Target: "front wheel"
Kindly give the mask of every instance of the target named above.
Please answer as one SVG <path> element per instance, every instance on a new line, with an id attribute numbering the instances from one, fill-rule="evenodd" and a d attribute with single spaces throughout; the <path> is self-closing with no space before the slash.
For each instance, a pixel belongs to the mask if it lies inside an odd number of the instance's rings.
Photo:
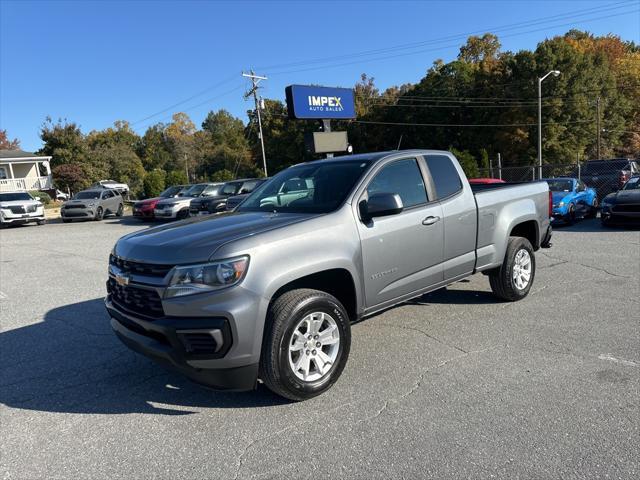
<path id="1" fill-rule="evenodd" d="M 120 204 L 118 207 L 116 214 L 116 217 L 122 217 L 123 213 L 123 204 Z"/>
<path id="2" fill-rule="evenodd" d="M 179 211 L 176 216 L 177 220 L 183 220 L 189 217 L 189 210 L 188 208 Z"/>
<path id="3" fill-rule="evenodd" d="M 262 355 L 260 363 L 260 377 L 269 389 L 280 396 L 297 401 L 309 399 L 326 391 L 338 380 L 344 368 L 349 354 L 351 337 L 349 318 L 344 308 L 336 298 L 324 292 L 310 289 L 297 289 L 288 292 L 279 297 L 270 308 L 265 328 Z"/>
<path id="4" fill-rule="evenodd" d="M 489 275 L 490 284 L 494 295 L 503 300 L 510 301 L 515 301 L 520 300 L 528 295 L 534 280 L 535 274 L 535 258 L 532 246 L 527 239 L 520 237 L 510 237 L 508 243 L 507 249 L 502 266 Z"/>
<path id="5" fill-rule="evenodd" d="M 94 219 L 94 220 L 99 221 L 101 221 L 102 220 L 104 216 L 104 212 L 102 207 L 98 207 L 95 214 Z"/>
<path id="6" fill-rule="evenodd" d="M 565 217 L 565 223 L 568 225 L 572 225 L 575 223 L 576 219 L 576 212 L 574 204 L 570 204 L 568 208 L 568 211 Z"/>
<path id="7" fill-rule="evenodd" d="M 586 217 L 587 218 L 596 218 L 597 214 L 598 205 L 598 201 L 595 197 L 592 203 L 592 204 L 589 208 L 589 212 Z"/>
<path id="8" fill-rule="evenodd" d="M 44 219 L 40 220 L 38 220 L 37 223 L 39 226 L 44 225 L 46 224 L 46 220 Z"/>

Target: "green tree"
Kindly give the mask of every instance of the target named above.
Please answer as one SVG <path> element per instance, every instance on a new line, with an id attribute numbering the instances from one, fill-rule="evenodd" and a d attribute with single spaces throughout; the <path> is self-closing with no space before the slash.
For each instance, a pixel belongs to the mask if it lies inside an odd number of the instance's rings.
<path id="1" fill-rule="evenodd" d="M 163 170 L 159 169 L 155 169 L 145 175 L 143 184 L 144 186 L 144 193 L 147 198 L 157 197 L 165 188 L 165 184 L 166 174 Z"/>
<path id="2" fill-rule="evenodd" d="M 165 135 L 165 125 L 161 123 L 148 127 L 140 141 L 138 154 L 141 159 L 146 170 L 150 171 L 157 168 L 167 170 L 171 168 L 174 162 L 167 139 Z"/>
<path id="3" fill-rule="evenodd" d="M 50 117 L 47 117 L 40 130 L 40 136 L 44 145 L 38 152 L 41 155 L 52 156 L 51 163 L 53 167 L 64 164 L 81 164 L 85 162 L 87 157 L 87 148 L 84 136 L 76 123 L 70 123 L 65 120 L 59 119 L 55 124 Z"/>
<path id="4" fill-rule="evenodd" d="M 168 172 L 166 176 L 166 182 L 165 182 L 167 186 L 181 185 L 185 185 L 189 183 L 186 174 L 183 170 L 173 170 Z"/>
<path id="5" fill-rule="evenodd" d="M 224 182 L 232 180 L 235 178 L 235 175 L 230 171 L 226 169 L 216 171 L 214 174 L 211 175 L 211 181 L 214 182 Z"/>
<path id="6" fill-rule="evenodd" d="M 127 145 L 117 144 L 115 145 L 101 146 L 90 152 L 95 163 L 104 166 L 106 173 L 103 177 L 111 178 L 128 184 L 132 193 L 136 196 L 144 194 L 143 183 L 145 171 L 141 161 L 134 150 Z"/>

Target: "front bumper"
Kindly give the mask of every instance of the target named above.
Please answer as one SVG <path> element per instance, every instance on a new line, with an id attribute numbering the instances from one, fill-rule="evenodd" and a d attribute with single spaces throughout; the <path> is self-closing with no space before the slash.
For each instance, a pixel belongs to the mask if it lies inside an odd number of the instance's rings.
<path id="1" fill-rule="evenodd" d="M 603 207 L 601 210 L 601 220 L 605 223 L 609 224 L 628 225 L 640 225 L 640 212 L 624 211 L 616 211 L 610 207 Z"/>
<path id="2" fill-rule="evenodd" d="M 165 218 L 169 219 L 172 218 L 176 218 L 177 214 L 179 210 L 178 208 L 171 208 L 157 209 L 157 208 L 153 210 L 153 215 L 157 218 Z"/>
<path id="3" fill-rule="evenodd" d="M 133 211 L 133 215 L 134 217 L 145 218 L 154 218 L 154 209 L 152 208 L 135 208 L 134 206 Z"/>
<path id="4" fill-rule="evenodd" d="M 5 224 L 22 224 L 32 222 L 41 222 L 45 220 L 44 212 L 35 212 L 23 214 L 18 214 L 8 213 L 2 212 L 2 215 L 0 215 L 0 223 Z"/>
<path id="5" fill-rule="evenodd" d="M 93 207 L 89 208 L 74 208 L 68 209 L 63 207 L 60 212 L 62 218 L 92 218 L 95 216 L 95 212 L 94 208 L 97 207 Z"/>
<path id="6" fill-rule="evenodd" d="M 237 341 L 234 341 L 231 324 L 226 317 L 165 317 L 153 319 L 145 319 L 124 310 L 107 297 L 105 301 L 106 308 L 111 318 L 111 326 L 120 340 L 131 349 L 167 367 L 184 375 L 195 382 L 211 388 L 223 390 L 244 391 L 254 389 L 257 383 L 258 369 L 258 362 L 237 366 L 223 360 Z M 212 345 L 216 345 L 203 354 L 198 349 Z"/>

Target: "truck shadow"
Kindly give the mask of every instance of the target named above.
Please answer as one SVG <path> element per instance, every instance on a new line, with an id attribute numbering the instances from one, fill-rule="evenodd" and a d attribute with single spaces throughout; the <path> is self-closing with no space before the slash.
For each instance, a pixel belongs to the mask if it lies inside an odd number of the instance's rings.
<path id="1" fill-rule="evenodd" d="M 442 288 L 405 302 L 406 304 L 415 305 L 440 304 L 447 304 L 451 305 L 456 304 L 460 305 L 477 304 L 496 304 L 503 303 L 490 292 L 471 290 L 455 290 L 444 287 Z"/>
<path id="2" fill-rule="evenodd" d="M 61 413 L 108 414 L 144 413 L 170 415 L 185 415 L 196 413 L 205 408 L 252 408 L 278 405 L 288 403 L 260 385 L 257 391 L 237 393 L 211 391 L 192 383 L 181 376 L 165 370 L 149 360 L 132 352 L 119 342 L 112 332 L 101 298 L 55 308 L 47 312 L 43 322 L 0 333 L 0 403 L 15 408 Z"/>

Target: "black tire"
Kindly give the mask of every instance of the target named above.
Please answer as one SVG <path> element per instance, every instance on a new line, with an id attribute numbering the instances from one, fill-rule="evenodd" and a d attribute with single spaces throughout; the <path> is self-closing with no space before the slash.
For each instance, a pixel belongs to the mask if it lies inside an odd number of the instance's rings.
<path id="1" fill-rule="evenodd" d="M 572 225 L 574 224 L 576 219 L 576 214 L 575 207 L 573 204 L 569 204 L 568 211 L 564 219 L 566 224 L 568 225 Z"/>
<path id="2" fill-rule="evenodd" d="M 589 212 L 586 216 L 586 218 L 596 218 L 597 214 L 598 206 L 598 201 L 596 196 L 593 201 L 592 205 L 589 208 Z"/>
<path id="3" fill-rule="evenodd" d="M 123 209 L 123 204 L 120 204 L 115 215 L 117 216 L 115 217 L 121 217 L 123 216 L 123 212 L 124 208 Z"/>
<path id="4" fill-rule="evenodd" d="M 104 217 L 104 212 L 102 207 L 98 207 L 95 214 L 94 219 L 96 221 L 101 221 Z"/>
<path id="5" fill-rule="evenodd" d="M 267 387 L 275 393 L 290 400 L 301 401 L 320 395 L 331 387 L 340 376 L 344 368 L 349 354 L 351 338 L 349 317 L 341 303 L 334 297 L 324 292 L 311 289 L 297 289 L 285 293 L 276 300 L 269 309 L 264 333 L 259 375 Z M 298 323 L 307 315 L 315 312 L 324 312 L 332 316 L 336 322 L 340 335 L 340 342 L 335 362 L 327 373 L 316 381 L 307 382 L 297 377 L 289 364 L 289 351 L 288 344 Z"/>
<path id="6" fill-rule="evenodd" d="M 73 220 L 64 218 L 62 219 L 63 223 L 69 223 Z"/>
<path id="7" fill-rule="evenodd" d="M 501 267 L 492 272 L 489 276 L 490 284 L 494 295 L 503 300 L 510 301 L 517 301 L 527 297 L 535 278 L 535 271 L 536 263 L 533 248 L 527 239 L 520 237 L 510 237 L 508 243 L 504 261 Z M 530 257 L 531 261 L 531 275 L 528 283 L 522 290 L 517 287 L 513 278 L 513 272 L 516 255 L 522 249 L 526 250 Z"/>
<path id="8" fill-rule="evenodd" d="M 37 221 L 37 223 L 39 226 L 44 225 L 46 224 L 46 220 L 44 219 L 42 220 Z"/>
<path id="9" fill-rule="evenodd" d="M 183 220 L 189 217 L 189 208 L 181 210 L 177 213 L 176 218 L 178 220 Z"/>

